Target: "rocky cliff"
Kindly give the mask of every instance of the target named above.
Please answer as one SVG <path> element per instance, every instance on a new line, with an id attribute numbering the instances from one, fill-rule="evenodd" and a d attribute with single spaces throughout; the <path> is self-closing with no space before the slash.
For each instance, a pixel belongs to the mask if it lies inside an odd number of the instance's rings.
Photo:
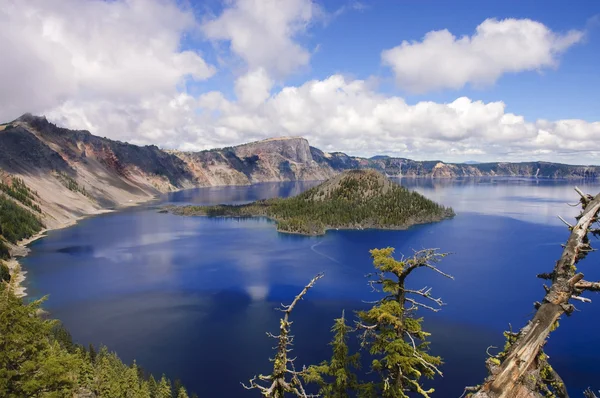
<path id="1" fill-rule="evenodd" d="M 434 177 L 521 176 L 545 178 L 596 178 L 600 176 L 600 166 L 575 166 L 542 162 L 462 164 L 452 164 L 439 161 L 415 161 L 410 159 L 378 156 L 369 159 L 350 156 L 340 152 L 327 153 L 310 146 L 306 139 L 299 137 L 276 138 L 225 148 L 195 152 L 164 151 L 155 146 L 138 146 L 95 136 L 86 131 L 63 129 L 49 122 L 45 118 L 27 114 L 14 121 L 0 126 L 0 170 L 4 179 L 14 176 L 21 177 L 27 186 L 39 193 L 38 203 L 42 210 L 44 224 L 51 228 L 65 224 L 80 216 L 97 213 L 113 207 L 147 201 L 159 193 L 200 186 L 239 185 L 270 181 L 325 180 L 347 169 L 376 169 L 390 176 L 405 177 Z"/>

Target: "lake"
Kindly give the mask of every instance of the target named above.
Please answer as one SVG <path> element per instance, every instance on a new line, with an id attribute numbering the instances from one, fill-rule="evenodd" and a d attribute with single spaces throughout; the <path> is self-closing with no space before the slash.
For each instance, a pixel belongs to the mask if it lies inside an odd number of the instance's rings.
<path id="1" fill-rule="evenodd" d="M 593 195 L 600 191 L 599 182 L 512 178 L 455 179 L 451 180 L 403 179 L 398 182 L 456 210 L 455 219 L 398 231 L 329 231 L 323 238 L 280 234 L 267 219 L 238 220 L 183 217 L 157 213 L 157 205 L 166 203 L 193 204 L 243 203 L 261 198 L 296 195 L 317 182 L 265 183 L 251 186 L 202 188 L 169 194 L 152 204 L 86 219 L 71 228 L 53 231 L 31 245 L 32 253 L 21 262 L 27 273 L 26 286 L 31 297 L 50 296 L 44 307 L 64 323 L 77 343 L 105 344 L 128 363 L 135 358 L 141 367 L 159 376 L 163 373 L 174 379 L 178 378 L 201 397 L 260 397 L 257 391 L 245 391 L 240 384 L 258 373 L 269 374 L 273 342 L 265 332 L 277 333 L 280 313 L 273 308 L 290 301 L 316 273 L 323 271 L 325 275 L 294 310 L 292 332 L 296 336 L 294 351 L 297 366 L 319 362 L 331 356 L 328 344 L 333 321 L 344 309 L 348 318 L 374 296 L 364 275 L 372 270 L 369 249 L 394 246 L 397 254 L 410 254 L 412 250 L 433 247 L 452 253 L 439 266 L 456 278 L 452 281 L 426 269 L 412 274 L 411 287 L 429 286 L 447 304 L 439 313 L 420 311 L 426 318 L 425 328 L 432 333 L 432 353 L 444 357 L 443 377 L 425 383 L 436 388 L 436 397 L 460 397 L 464 386 L 480 384 L 486 375 L 484 363 L 487 346 L 503 347 L 502 330 L 521 328 L 534 312 L 533 303 L 544 298 L 543 282 L 535 274 L 551 271 L 569 232 L 556 215 L 571 221 L 577 210 L 565 204 L 577 202 L 576 185 Z M 546 349 L 552 364 L 564 380 L 571 394 L 578 397 L 586 387 L 600 388 L 600 343 L 600 305 L 592 295 L 593 304 L 576 303 L 579 312 L 561 320 L 559 329 L 552 334 Z M 578 266 L 588 280 L 600 280 L 599 254 L 593 253 Z"/>

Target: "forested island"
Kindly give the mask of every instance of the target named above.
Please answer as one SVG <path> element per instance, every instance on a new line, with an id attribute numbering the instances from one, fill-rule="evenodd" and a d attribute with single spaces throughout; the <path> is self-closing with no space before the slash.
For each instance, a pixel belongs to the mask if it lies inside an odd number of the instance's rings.
<path id="1" fill-rule="evenodd" d="M 350 170 L 330 179 L 325 182 L 294 197 L 265 199 L 242 205 L 192 206 L 173 206 L 165 209 L 175 214 L 189 216 L 232 217 L 266 217 L 277 222 L 277 229 L 281 232 L 308 235 L 322 235 L 329 229 L 404 229 L 413 225 L 440 221 L 455 216 L 453 209 L 437 204 L 418 193 L 407 189 L 391 181 L 381 173 L 373 170 Z"/>

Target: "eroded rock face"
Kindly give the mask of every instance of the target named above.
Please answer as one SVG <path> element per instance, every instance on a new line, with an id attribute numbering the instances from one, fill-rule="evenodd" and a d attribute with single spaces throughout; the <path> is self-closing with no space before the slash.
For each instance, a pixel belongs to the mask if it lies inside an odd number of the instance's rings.
<path id="1" fill-rule="evenodd" d="M 202 186 L 211 185 L 231 185 L 248 184 L 258 182 L 308 180 L 322 180 L 330 177 L 338 173 L 328 163 L 315 161 L 307 140 L 299 137 L 289 137 L 264 140 L 238 146 L 192 153 L 186 152 L 171 152 L 184 160 Z"/>

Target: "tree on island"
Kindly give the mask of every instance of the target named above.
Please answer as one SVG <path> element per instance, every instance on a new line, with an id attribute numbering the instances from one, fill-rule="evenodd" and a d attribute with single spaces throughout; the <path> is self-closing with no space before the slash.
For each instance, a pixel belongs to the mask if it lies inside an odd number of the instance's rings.
<path id="1" fill-rule="evenodd" d="M 593 226 L 599 222 L 600 206 L 600 194 L 594 197 L 575 188 L 580 197 L 581 212 L 576 218 L 577 222 L 574 226 L 561 218 L 571 232 L 563 251 L 552 272 L 538 275 L 538 277 L 551 282 L 549 287 L 544 285 L 546 293 L 542 301 L 534 303 L 535 312 L 531 320 L 517 333 L 505 332 L 507 342 L 502 352 L 487 359 L 486 364 L 489 375 L 481 385 L 465 388 L 472 398 L 508 398 L 569 397 L 566 388 L 562 380 L 548 362 L 548 357 L 543 350 L 550 333 L 558 327 L 559 318 L 564 314 L 570 316 L 575 310 L 574 305 L 569 302 L 571 299 L 586 303 L 592 300 L 581 296 L 586 291 L 600 291 L 600 282 L 585 282 L 583 273 L 578 272 L 577 265 L 592 249 L 588 235 L 600 236 L 600 228 Z M 586 390 L 585 395 L 590 398 L 595 396 L 591 390 Z"/>

